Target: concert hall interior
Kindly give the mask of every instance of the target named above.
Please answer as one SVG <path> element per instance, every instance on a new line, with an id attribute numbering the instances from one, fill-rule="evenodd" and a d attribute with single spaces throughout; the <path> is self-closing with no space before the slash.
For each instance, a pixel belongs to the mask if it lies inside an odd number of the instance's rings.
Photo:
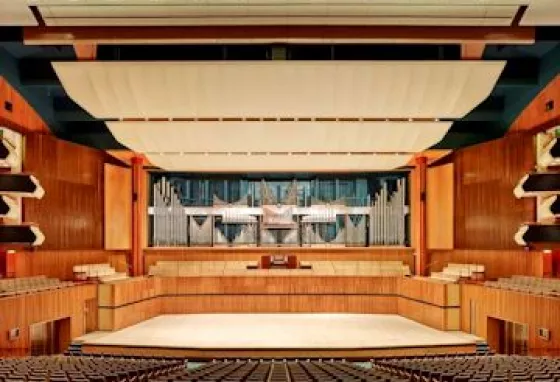
<path id="1" fill-rule="evenodd" d="M 0 0 L 0 382 L 289 381 L 560 382 L 560 39 L 560 1 L 552 0 Z"/>

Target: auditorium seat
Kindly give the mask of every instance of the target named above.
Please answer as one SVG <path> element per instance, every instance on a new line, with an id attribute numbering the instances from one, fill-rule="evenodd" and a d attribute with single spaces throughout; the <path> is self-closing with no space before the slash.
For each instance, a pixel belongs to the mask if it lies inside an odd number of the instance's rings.
<path id="1" fill-rule="evenodd" d="M 379 370 L 392 373 L 413 381 L 468 382 L 499 382 L 518 381 L 522 382 L 548 380 L 556 382 L 560 380 L 560 360 L 540 357 L 508 356 L 439 356 L 429 357 L 398 359 L 376 360 L 373 368 Z"/>
<path id="2" fill-rule="evenodd" d="M 442 272 L 432 272 L 430 276 L 432 278 L 452 282 L 457 282 L 462 279 L 483 279 L 484 277 L 485 268 L 484 265 L 476 264 L 468 264 L 450 263 L 443 268 Z"/>
<path id="3" fill-rule="evenodd" d="M 530 276 L 513 276 L 509 278 L 500 278 L 496 281 L 487 281 L 483 284 L 488 287 L 494 288 L 511 290 L 526 293 L 549 296 L 556 297 L 560 297 L 560 280 L 534 277 Z"/>
<path id="4" fill-rule="evenodd" d="M 102 263 L 100 264 L 89 264 L 77 265 L 73 267 L 74 277 L 79 280 L 96 280 L 102 282 L 110 282 L 114 281 L 121 280 L 128 278 L 127 274 L 123 272 L 116 272 L 114 267 L 107 263 Z"/>
<path id="5" fill-rule="evenodd" d="M 0 279 L 0 297 L 4 297 L 27 293 L 33 293 L 48 290 L 62 288 L 74 285 L 73 282 L 60 281 L 59 279 L 53 278 L 48 278 L 45 276 L 33 276 L 33 277 L 5 279 Z"/>
<path id="6" fill-rule="evenodd" d="M 57 356 L 41 356 L 43 357 L 11 358 L 0 359 L 0 382 L 22 381 L 27 382 L 35 381 L 68 382 L 142 382 L 165 375 L 184 368 L 184 363 L 180 360 L 173 360 L 142 358 L 127 359 L 119 357 L 79 357 Z"/>

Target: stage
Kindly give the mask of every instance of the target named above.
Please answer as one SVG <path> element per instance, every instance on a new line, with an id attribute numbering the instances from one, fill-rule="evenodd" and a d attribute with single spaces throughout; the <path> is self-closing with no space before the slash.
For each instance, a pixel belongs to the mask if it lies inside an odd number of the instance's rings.
<path id="1" fill-rule="evenodd" d="M 335 357 L 370 357 L 474 352 L 478 338 L 462 332 L 445 332 L 433 329 L 398 315 L 370 314 L 330 314 L 194 314 L 162 315 L 115 332 L 93 333 L 77 340 L 82 343 L 84 353 L 182 356 L 190 358 L 241 358 L 245 357 L 282 358 L 301 357 L 312 358 Z"/>

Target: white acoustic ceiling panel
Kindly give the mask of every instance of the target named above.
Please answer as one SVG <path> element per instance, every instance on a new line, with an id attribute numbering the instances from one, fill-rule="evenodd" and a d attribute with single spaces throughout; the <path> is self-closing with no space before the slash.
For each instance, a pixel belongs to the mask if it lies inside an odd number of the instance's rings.
<path id="1" fill-rule="evenodd" d="M 560 25 L 560 1 L 556 0 L 532 0 L 522 19 L 520 24 L 524 26 L 556 26 Z"/>
<path id="2" fill-rule="evenodd" d="M 316 172 L 358 172 L 392 170 L 407 165 L 414 155 L 383 155 L 377 154 L 365 155 L 361 154 L 349 155 L 316 154 L 302 155 L 274 154 L 251 155 L 243 154 L 189 154 L 170 153 L 166 154 L 149 154 L 145 156 L 154 165 L 166 170 L 173 171 L 216 172 Z"/>
<path id="3" fill-rule="evenodd" d="M 460 2 L 440 1 L 406 1 L 394 2 L 382 1 L 350 2 L 339 0 L 305 1 L 262 1 L 254 0 L 238 1 L 209 0 L 201 1 L 138 1 L 44 0 L 39 0 L 40 10 L 47 24 L 52 26 L 71 25 L 247 25 L 421 25 L 509 26 L 518 9 L 521 0 L 497 1 L 465 0 Z"/>
<path id="4" fill-rule="evenodd" d="M 234 61 L 208 62 L 54 62 L 53 66 L 68 95 L 96 118 L 237 118 L 249 117 L 264 118 L 448 118 L 462 118 L 487 97 L 495 85 L 505 65 L 503 61 L 280 61 L 238 62 Z"/>
<path id="5" fill-rule="evenodd" d="M 187 153 L 197 152 L 212 153 L 283 152 L 287 153 L 330 152 L 342 153 L 353 152 L 417 153 L 424 150 L 439 142 L 451 127 L 451 122 L 151 122 L 106 122 L 107 126 L 118 141 L 136 152 L 168 152 Z"/>
<path id="6" fill-rule="evenodd" d="M 26 0 L 0 0 L 0 26 L 34 26 L 38 25 L 37 21 L 34 16 L 27 3 Z"/>

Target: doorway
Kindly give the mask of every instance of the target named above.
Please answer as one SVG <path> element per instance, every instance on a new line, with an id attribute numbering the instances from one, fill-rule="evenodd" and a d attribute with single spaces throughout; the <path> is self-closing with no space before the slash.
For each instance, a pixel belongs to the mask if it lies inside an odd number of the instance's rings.
<path id="1" fill-rule="evenodd" d="M 527 355 L 528 351 L 528 325 L 499 319 L 491 317 L 488 317 L 487 328 L 487 337 L 489 346 L 499 354 L 516 355 Z"/>
<path id="2" fill-rule="evenodd" d="M 30 349 L 32 357 L 33 356 L 59 354 L 64 352 L 68 347 L 70 343 L 70 338 L 71 334 L 70 329 L 70 317 L 63 319 L 52 321 L 38 323 L 30 325 L 29 329 L 30 343 Z"/>

